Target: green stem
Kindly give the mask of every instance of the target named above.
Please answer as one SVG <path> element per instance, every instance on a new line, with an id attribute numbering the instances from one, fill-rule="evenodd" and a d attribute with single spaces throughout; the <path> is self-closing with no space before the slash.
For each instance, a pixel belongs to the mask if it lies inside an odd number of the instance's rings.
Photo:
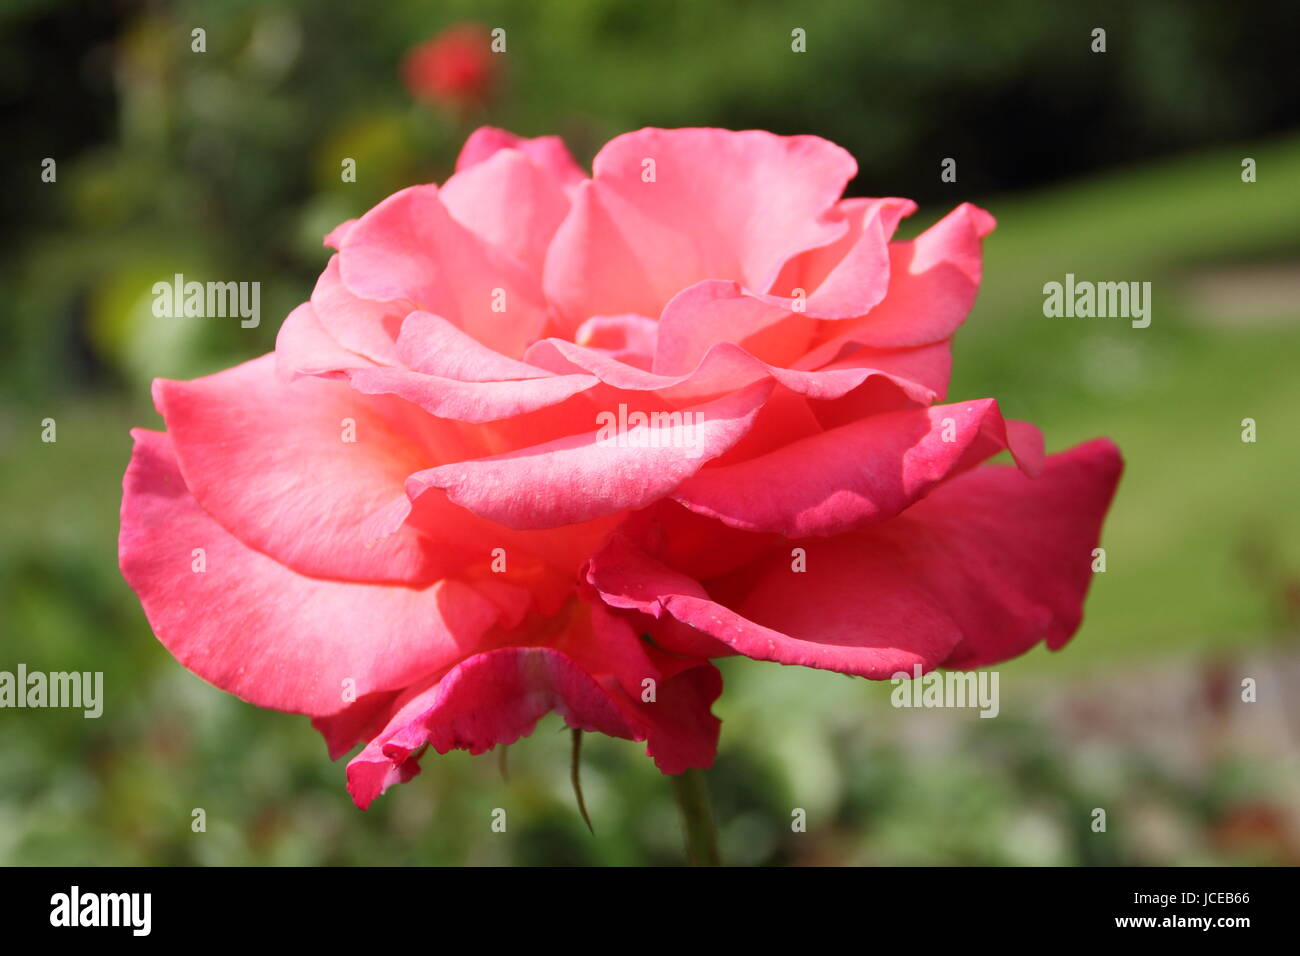
<path id="1" fill-rule="evenodd" d="M 716 834 L 704 771 L 697 769 L 689 769 L 682 774 L 670 776 L 676 800 L 682 817 L 688 862 L 693 866 L 721 866 Z"/>
<path id="2" fill-rule="evenodd" d="M 594 830 L 585 805 L 580 779 L 582 733 L 581 729 L 573 728 L 572 733 L 571 770 L 571 782 L 579 811 L 590 832 L 594 835 Z"/>

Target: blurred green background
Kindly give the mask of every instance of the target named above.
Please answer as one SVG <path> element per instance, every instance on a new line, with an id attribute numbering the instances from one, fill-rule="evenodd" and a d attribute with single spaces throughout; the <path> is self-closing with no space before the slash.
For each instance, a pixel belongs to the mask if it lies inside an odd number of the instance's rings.
<path id="1" fill-rule="evenodd" d="M 823 135 L 849 148 L 862 167 L 851 193 L 917 197 L 914 233 L 964 199 L 986 205 L 1001 223 L 986 245 L 985 287 L 957 345 L 952 400 L 996 395 L 1008 413 L 1040 424 L 1053 451 L 1098 434 L 1116 439 L 1128 461 L 1082 631 L 1062 653 L 1039 649 L 1001 668 L 1002 716 L 892 710 L 889 685 L 739 660 L 725 661 L 721 756 L 709 775 L 726 861 L 741 864 L 1300 863 L 1300 519 L 1296 491 L 1300 459 L 1300 88 L 1293 4 L 942 2 L 437 2 L 43 2 L 8 0 L 0 6 L 0 397 L 0 670 L 103 670 L 107 701 L 98 721 L 71 711 L 0 710 L 0 864 L 680 863 L 683 857 L 670 790 L 636 743 L 588 737 L 582 773 L 596 836 L 585 831 L 568 785 L 568 736 L 554 716 L 510 750 L 508 780 L 494 756 L 426 755 L 422 776 L 357 812 L 307 720 L 250 708 L 187 674 L 154 639 L 116 564 L 117 511 L 131 425 L 157 426 L 148 381 L 201 375 L 270 349 L 281 317 L 307 296 L 327 258 L 322 233 L 406 184 L 444 179 L 467 132 L 485 121 L 526 134 L 561 133 L 584 164 L 607 137 L 645 125 L 715 125 Z M 490 60 L 490 87 L 419 97 L 402 82 L 402 57 L 417 44 L 465 20 L 506 29 L 507 51 Z M 262 325 L 151 316 L 151 284 L 180 272 L 262 282 Z M 1153 324 L 1139 331 L 1121 320 L 1043 318 L 1041 287 L 1070 271 L 1080 278 L 1153 282 Z M 1240 702 L 1242 677 L 1258 680 L 1259 702 Z M 1092 808 L 1107 809 L 1107 833 L 1091 832 Z M 357 160 L 357 182 L 341 182 L 341 158 Z M 57 159 L 57 182 L 41 182 L 42 158 Z M 1094 27 L 1107 29 L 1107 52 L 1090 52 Z M 489 829 L 495 807 L 508 810 L 507 833 Z M 940 181 L 943 158 L 957 159 L 957 182 Z M 1257 160 L 1258 182 L 1242 182 L 1242 158 Z M 45 417 L 57 419 L 58 442 L 40 441 Z M 807 833 L 791 832 L 793 809 L 807 810 Z M 807 53 L 791 52 L 792 29 L 806 30 Z M 1242 419 L 1257 421 L 1258 441 L 1241 441 Z M 191 810 L 202 807 L 208 830 L 191 832 Z M 206 52 L 192 52 L 192 29 L 206 30 Z"/>

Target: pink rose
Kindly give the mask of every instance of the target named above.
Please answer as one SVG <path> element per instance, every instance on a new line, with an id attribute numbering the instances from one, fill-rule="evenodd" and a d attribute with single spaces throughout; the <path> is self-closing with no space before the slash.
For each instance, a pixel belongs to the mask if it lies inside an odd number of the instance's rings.
<path id="1" fill-rule="evenodd" d="M 1099 531 L 1122 465 L 1115 447 L 1099 440 L 1045 459 L 1037 429 L 1002 417 L 993 399 L 944 404 L 952 335 L 971 307 L 981 276 L 981 240 L 995 225 L 988 213 L 964 204 L 912 241 L 890 241 L 915 204 L 903 199 L 840 199 L 857 167 L 845 151 L 816 137 L 708 129 L 640 130 L 607 143 L 587 179 L 559 141 L 481 129 L 470 137 L 448 182 L 405 189 L 326 237 L 335 250 L 311 297 L 284 320 L 275 353 L 195 382 L 157 381 L 154 396 L 168 432 L 138 431 L 122 507 L 121 565 L 161 642 L 199 676 L 255 704 L 312 716 L 335 757 L 364 744 L 348 766 L 348 787 L 359 806 L 416 772 L 421 748 L 482 750 L 523 737 L 551 709 L 573 727 L 641 741 L 666 774 L 712 763 L 720 724 L 709 712 L 722 684 L 710 658 L 731 653 L 885 679 L 902 670 L 983 666 L 1022 653 L 1041 640 L 1059 648 L 1077 628 Z M 1015 466 L 981 465 L 1007 449 Z"/>

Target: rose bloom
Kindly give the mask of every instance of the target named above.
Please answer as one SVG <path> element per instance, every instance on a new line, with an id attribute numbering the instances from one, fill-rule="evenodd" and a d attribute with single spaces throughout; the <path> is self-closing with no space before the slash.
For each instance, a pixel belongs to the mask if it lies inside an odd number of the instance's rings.
<path id="1" fill-rule="evenodd" d="M 722 689 L 712 658 L 733 654 L 869 677 L 991 665 L 1045 643 L 1059 649 L 1077 629 L 1102 521 L 1122 468 L 1116 447 L 1099 439 L 1047 458 L 1035 427 L 1004 419 L 992 398 L 944 404 L 952 336 L 970 310 L 981 277 L 981 240 L 995 225 L 988 212 L 962 204 L 912 241 L 891 238 L 915 204 L 902 198 L 840 198 L 857 167 L 845 150 L 817 137 L 710 129 L 644 130 L 615 138 L 598 153 L 589 179 L 555 137 L 527 140 L 487 127 L 470 136 L 447 183 L 402 190 L 325 238 L 335 250 L 309 298 L 284 320 L 274 353 L 194 382 L 156 381 L 153 395 L 167 432 L 137 430 L 122 506 L 121 565 L 161 643 L 198 676 L 254 704 L 311 716 L 334 758 L 364 744 L 347 766 L 348 789 L 359 806 L 414 774 L 422 749 L 483 751 L 526 735 L 552 710 L 571 727 L 641 741 L 665 774 L 712 763 L 720 725 L 709 709 Z M 1005 450 L 1012 464 L 986 463 Z"/>
<path id="2" fill-rule="evenodd" d="M 410 50 L 402 62 L 402 76 L 408 91 L 414 98 L 459 108 L 481 104 L 488 98 L 495 81 L 497 72 L 490 47 L 491 37 L 487 29 L 478 23 L 462 23 L 448 28 Z"/>

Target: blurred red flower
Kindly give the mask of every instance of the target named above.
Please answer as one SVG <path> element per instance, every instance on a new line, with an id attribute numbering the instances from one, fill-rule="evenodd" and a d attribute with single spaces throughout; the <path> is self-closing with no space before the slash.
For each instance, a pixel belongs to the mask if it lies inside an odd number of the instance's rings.
<path id="1" fill-rule="evenodd" d="M 451 26 L 410 50 L 404 59 L 402 67 L 403 80 L 410 94 L 418 100 L 436 103 L 460 109 L 481 105 L 489 98 L 498 72 L 490 49 L 491 37 L 487 28 L 479 23 L 467 22 Z"/>

